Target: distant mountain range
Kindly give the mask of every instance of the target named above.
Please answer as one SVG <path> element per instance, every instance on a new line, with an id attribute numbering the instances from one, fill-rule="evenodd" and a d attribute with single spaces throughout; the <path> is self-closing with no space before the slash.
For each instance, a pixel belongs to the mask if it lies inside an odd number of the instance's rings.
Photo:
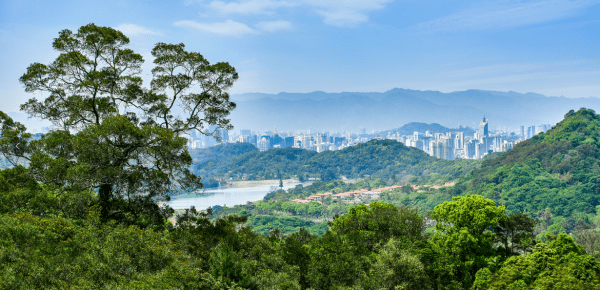
<path id="1" fill-rule="evenodd" d="M 382 131 L 378 133 L 374 134 L 367 134 L 371 137 L 376 137 L 377 134 L 385 138 L 388 133 L 397 133 L 401 135 L 411 135 L 415 132 L 423 133 L 427 131 L 431 133 L 463 132 L 465 136 L 469 135 L 473 135 L 477 130 L 469 127 L 463 127 L 452 129 L 441 125 L 436 123 L 429 124 L 417 122 L 411 122 L 406 124 L 399 128 Z"/>
<path id="2" fill-rule="evenodd" d="M 522 125 L 527 126 L 545 124 L 554 124 L 562 120 L 565 111 L 583 107 L 600 110 L 600 98 L 593 97 L 583 98 L 547 97 L 542 94 L 473 90 L 445 93 L 434 91 L 421 91 L 396 88 L 382 93 L 364 93 L 354 92 L 332 93 L 319 92 L 305 93 L 287 93 L 271 94 L 253 93 L 232 95 L 232 99 L 237 103 L 237 107 L 231 114 L 232 124 L 238 129 L 267 130 L 276 129 L 280 131 L 303 130 L 310 129 L 314 131 L 329 130 L 327 131 L 343 130 L 356 132 L 364 128 L 369 132 L 373 130 L 387 130 L 413 122 L 437 123 L 450 128 L 455 128 L 461 125 L 477 128 L 482 117 L 489 118 L 490 129 L 505 127 L 515 129 Z"/>

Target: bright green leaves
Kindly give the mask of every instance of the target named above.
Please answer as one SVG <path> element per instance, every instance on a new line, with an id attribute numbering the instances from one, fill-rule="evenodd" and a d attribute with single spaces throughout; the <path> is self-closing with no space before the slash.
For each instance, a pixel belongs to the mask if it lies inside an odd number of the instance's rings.
<path id="1" fill-rule="evenodd" d="M 456 231 L 466 229 L 471 235 L 480 235 L 498 224 L 505 214 L 505 206 L 496 207 L 494 202 L 491 200 L 479 195 L 468 195 L 464 196 L 454 197 L 452 201 L 444 203 L 435 207 L 432 217 L 437 220 L 436 230 L 441 234 L 448 234 Z"/>
<path id="2" fill-rule="evenodd" d="M 484 268 L 477 273 L 476 289 L 598 289 L 600 285 L 600 262 L 591 256 L 586 254 L 582 247 L 574 243 L 573 239 L 565 234 L 560 234 L 556 239 L 548 244 L 537 244 L 533 253 L 509 258 L 497 272 L 492 276 L 487 268 Z"/>
<path id="3" fill-rule="evenodd" d="M 102 225 L 98 223 L 98 213 L 91 209 L 88 218 L 79 223 L 64 218 L 52 217 L 41 218 L 24 213 L 13 215 L 2 215 L 0 223 L 0 286 L 5 289 L 40 289 L 95 288 L 99 289 L 120 288 L 138 288 L 140 283 L 150 281 L 163 280 L 162 284 L 146 288 L 180 288 L 197 287 L 202 290 L 202 286 L 192 286 L 188 280 L 195 280 L 194 284 L 198 284 L 200 273 L 190 266 L 188 256 L 176 250 L 173 244 L 165 233 L 148 230 L 142 230 L 135 226 L 127 227 L 111 225 Z"/>
<path id="4" fill-rule="evenodd" d="M 504 206 L 496 207 L 493 201 L 478 195 L 468 195 L 453 198 L 453 200 L 436 206 L 431 216 L 437 220 L 436 232 L 432 240 L 438 248 L 438 252 L 442 255 L 440 269 L 437 270 L 440 276 L 448 275 L 452 280 L 459 282 L 463 285 L 469 285 L 474 281 L 476 271 L 487 265 L 486 258 L 496 255 L 492 245 L 494 234 L 491 230 L 504 218 L 505 212 Z"/>

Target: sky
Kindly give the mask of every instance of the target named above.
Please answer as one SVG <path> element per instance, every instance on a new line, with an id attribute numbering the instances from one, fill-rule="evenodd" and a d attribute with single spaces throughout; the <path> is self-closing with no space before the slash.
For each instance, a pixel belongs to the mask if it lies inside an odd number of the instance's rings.
<path id="1" fill-rule="evenodd" d="M 130 48 L 145 56 L 144 78 L 149 81 L 152 65 L 150 52 L 156 42 L 184 43 L 187 50 L 199 52 L 212 63 L 226 61 L 236 68 L 240 77 L 229 92 L 234 94 L 254 92 L 266 93 L 323 91 L 328 92 L 382 92 L 395 88 L 448 92 L 474 89 L 541 93 L 548 96 L 581 97 L 600 96 L 600 0 L 542 0 L 528 1 L 496 0 L 492 1 L 404 0 L 229 0 L 115 1 L 0 1 L 0 110 L 7 112 L 18 111 L 20 104 L 32 97 L 44 97 L 26 93 L 18 80 L 32 62 L 51 63 L 57 55 L 50 44 L 62 29 L 75 30 L 89 23 L 119 29 L 131 38 Z"/>

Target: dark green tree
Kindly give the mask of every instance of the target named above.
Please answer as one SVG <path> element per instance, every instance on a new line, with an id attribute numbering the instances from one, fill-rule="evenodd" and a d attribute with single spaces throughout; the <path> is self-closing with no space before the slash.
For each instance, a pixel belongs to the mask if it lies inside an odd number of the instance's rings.
<path id="1" fill-rule="evenodd" d="M 89 24 L 82 27 L 75 33 L 69 30 L 61 31 L 52 46 L 60 55 L 50 64 L 32 63 L 20 79 L 27 92 L 39 92 L 47 94 L 43 100 L 31 99 L 20 107 L 31 116 L 51 121 L 54 129 L 39 140 L 31 141 L 23 126 L 13 122 L 5 115 L 0 115 L 3 126 L 0 147 L 5 156 L 10 156 L 12 160 L 25 159 L 29 164 L 29 173 L 39 182 L 60 188 L 98 191 L 102 220 L 115 219 L 142 225 L 161 224 L 170 211 L 167 207 L 158 207 L 158 202 L 181 190 L 193 190 L 202 187 L 199 177 L 191 173 L 188 168 L 192 161 L 187 149 L 185 133 L 195 130 L 207 135 L 217 135 L 207 128 L 212 125 L 227 129 L 233 128 L 227 116 L 236 105 L 229 100 L 228 90 L 239 77 L 234 68 L 225 62 L 211 64 L 199 53 L 186 51 L 183 44 L 157 43 L 151 52 L 154 58 L 153 77 L 150 88 L 144 88 L 141 76 L 142 56 L 127 47 L 129 40 L 123 33 L 112 28 Z"/>
<path id="2" fill-rule="evenodd" d="M 505 259 L 511 256 L 530 252 L 535 244 L 534 235 L 533 233 L 536 222 L 524 213 L 509 214 L 506 218 L 500 220 L 498 226 L 494 228 L 494 230 L 496 241 L 502 245 L 499 250 L 504 253 Z"/>
<path id="3" fill-rule="evenodd" d="M 392 204 L 374 201 L 368 207 L 364 204 L 351 207 L 348 212 L 336 218 L 331 227 L 332 231 L 344 236 L 353 243 L 374 252 L 377 245 L 382 245 L 392 238 L 396 238 L 398 243 L 411 244 L 423 239 L 422 233 L 424 225 L 423 221 L 416 211 L 405 207 L 398 208 Z"/>

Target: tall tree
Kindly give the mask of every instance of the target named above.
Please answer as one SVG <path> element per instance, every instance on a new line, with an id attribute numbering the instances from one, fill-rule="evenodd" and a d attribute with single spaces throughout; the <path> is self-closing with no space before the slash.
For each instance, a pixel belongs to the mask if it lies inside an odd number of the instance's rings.
<path id="1" fill-rule="evenodd" d="M 475 277 L 476 272 L 487 265 L 486 259 L 496 255 L 493 245 L 495 235 L 492 231 L 504 217 L 506 211 L 504 206 L 497 207 L 493 201 L 480 195 L 454 196 L 452 201 L 448 201 L 436 206 L 431 216 L 437 221 L 435 228 L 436 231 L 432 239 L 440 254 L 440 269 L 436 270 L 438 274 L 438 284 L 444 285 L 448 288 L 457 287 L 469 287 Z"/>
<path id="2" fill-rule="evenodd" d="M 511 256 L 530 252 L 535 244 L 534 235 L 533 233 L 536 222 L 524 213 L 514 213 L 516 214 L 511 214 L 500 220 L 498 226 L 494 227 L 495 238 L 497 242 L 501 244 L 500 251 L 503 252 L 504 257 L 507 258 Z"/>
<path id="3" fill-rule="evenodd" d="M 27 92 L 41 92 L 47 94 L 43 100 L 31 99 L 20 107 L 31 116 L 53 122 L 54 129 L 39 140 L 29 142 L 22 126 L 18 126 L 5 115 L 0 115 L 8 133 L 3 132 L 0 143 L 4 154 L 28 160 L 30 173 L 40 182 L 66 189 L 97 189 L 102 219 L 121 219 L 144 224 L 160 224 L 170 210 L 158 207 L 157 202 L 168 199 L 171 194 L 184 190 L 193 190 L 202 187 L 199 177 L 191 173 L 188 168 L 192 161 L 187 149 L 185 136 L 191 129 L 214 137 L 216 132 L 208 130 L 209 126 L 232 129 L 228 115 L 236 106 L 229 98 L 227 91 L 239 77 L 234 67 L 225 62 L 211 64 L 199 53 L 186 51 L 183 44 L 157 43 L 152 51 L 154 66 L 151 88 L 144 88 L 141 76 L 143 57 L 127 47 L 129 40 L 123 33 L 112 28 L 89 24 L 82 27 L 75 33 L 69 30 L 61 31 L 52 46 L 60 55 L 50 64 L 32 63 L 20 79 Z"/>

